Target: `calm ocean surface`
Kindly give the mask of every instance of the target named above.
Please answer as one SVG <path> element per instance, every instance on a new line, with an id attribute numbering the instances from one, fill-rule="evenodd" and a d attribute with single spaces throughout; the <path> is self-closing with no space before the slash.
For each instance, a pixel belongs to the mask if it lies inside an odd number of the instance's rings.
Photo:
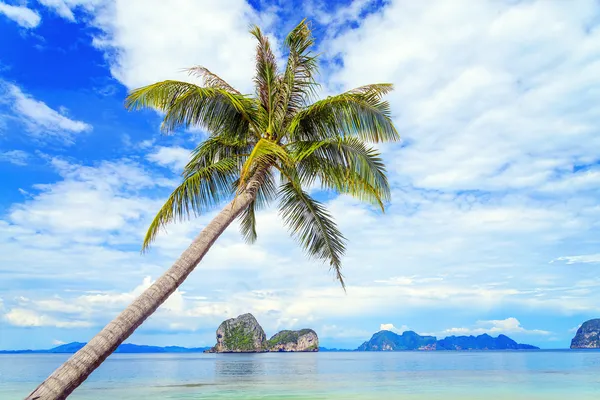
<path id="1" fill-rule="evenodd" d="M 446 352 L 348 353 L 288 353 L 235 355 L 231 354 L 164 354 L 112 355 L 69 399 L 318 399 L 397 399 L 420 400 L 430 399 L 459 400 L 481 399 L 492 400 L 549 400 L 560 399 L 575 400 L 600 399 L 600 351 L 539 351 L 535 352 Z M 21 399 L 69 355 L 0 355 L 0 400 Z"/>

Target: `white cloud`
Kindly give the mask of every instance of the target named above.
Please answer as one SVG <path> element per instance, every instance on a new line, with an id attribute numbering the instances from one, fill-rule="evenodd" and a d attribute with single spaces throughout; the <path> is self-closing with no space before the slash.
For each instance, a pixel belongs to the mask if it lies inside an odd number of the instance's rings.
<path id="1" fill-rule="evenodd" d="M 38 13 L 31 9 L 24 6 L 20 6 L 10 5 L 0 1 L 0 14 L 4 14 L 8 18 L 14 21 L 22 27 L 27 28 L 34 28 L 38 26 L 41 20 L 41 18 Z"/>
<path id="2" fill-rule="evenodd" d="M 255 43 L 248 32 L 250 22 L 263 22 L 263 27 L 270 19 L 262 17 L 244 0 L 203 1 L 176 0 L 168 2 L 157 0 L 42 0 L 45 4 L 70 21 L 74 19 L 73 10 L 78 8 L 92 15 L 91 24 L 104 33 L 94 38 L 94 44 L 106 52 L 113 76 L 130 89 L 165 79 L 188 79 L 186 75 L 181 73 L 182 69 L 202 64 L 220 75 L 242 90 L 249 91 L 253 72 L 253 60 Z"/>
<path id="3" fill-rule="evenodd" d="M 316 1 L 308 1 L 304 3 L 305 9 L 305 13 L 310 13 L 314 14 L 315 18 L 319 23 L 327 26 L 329 30 L 338 28 L 339 25 L 357 21 L 367 8 L 373 6 L 376 0 L 355 0 L 347 4 L 338 7 L 334 10 L 331 9 L 332 3 L 325 1 L 318 2 Z"/>
<path id="4" fill-rule="evenodd" d="M 411 330 L 405 325 L 400 326 L 402 327 L 395 327 L 394 324 L 387 323 L 385 324 L 381 324 L 379 328 L 379 332 L 380 331 L 384 330 L 393 332 L 398 334 L 402 334 L 403 332 Z"/>
<path id="5" fill-rule="evenodd" d="M 82 1 L 60 0 L 38 0 L 39 3 L 51 9 L 55 12 L 60 16 L 68 20 L 68 21 L 75 22 L 75 17 L 71 8 L 75 8 Z M 95 3 L 94 1 L 90 1 L 91 4 Z"/>
<path id="6" fill-rule="evenodd" d="M 86 321 L 72 320 L 65 320 L 57 319 L 47 315 L 37 313 L 37 312 L 30 310 L 18 308 L 13 308 L 4 315 L 5 320 L 12 325 L 20 327 L 45 327 L 68 328 L 83 328 L 92 326 L 92 324 Z"/>
<path id="7" fill-rule="evenodd" d="M 530 330 L 523 328 L 518 320 L 514 317 L 510 317 L 503 320 L 477 321 L 476 326 L 471 328 L 467 328 L 463 327 L 459 328 L 450 328 L 443 331 L 444 334 L 451 335 L 477 335 L 485 333 L 494 335 L 501 334 L 516 334 L 549 335 L 552 333 L 550 332 L 536 329 Z"/>
<path id="8" fill-rule="evenodd" d="M 388 279 L 375 280 L 375 283 L 381 283 L 391 285 L 404 286 L 408 286 L 416 284 L 423 283 L 439 281 L 443 281 L 444 278 L 440 276 L 436 277 L 420 277 L 417 275 L 408 277 L 406 276 L 400 276 L 392 277 Z"/>
<path id="9" fill-rule="evenodd" d="M 558 261 L 563 261 L 567 264 L 571 264 L 588 263 L 593 264 L 600 263 L 600 254 L 588 254 L 590 255 L 569 256 L 559 257 L 551 261 L 551 263 Z"/>
<path id="10" fill-rule="evenodd" d="M 52 342 L 52 344 L 57 346 L 60 345 L 66 344 L 66 342 L 60 340 L 54 339 Z"/>
<path id="11" fill-rule="evenodd" d="M 176 173 L 180 173 L 188 162 L 190 158 L 190 150 L 188 149 L 176 146 L 170 147 L 158 146 L 155 151 L 147 155 L 146 158 L 150 161 L 162 166 L 169 167 Z"/>
<path id="12" fill-rule="evenodd" d="M 67 143 L 73 143 L 73 134 L 89 131 L 92 129 L 91 125 L 81 121 L 73 120 L 51 108 L 45 103 L 35 99 L 31 96 L 25 93 L 18 87 L 12 84 L 4 84 L 5 94 L 9 97 L 4 101 L 10 101 L 14 112 L 17 118 L 24 123 L 31 135 L 38 138 L 54 138 L 59 139 Z"/>
<path id="13" fill-rule="evenodd" d="M 20 150 L 8 150 L 10 151 L 0 152 L 0 161 L 7 162 L 20 166 L 26 166 L 29 159 L 29 155 L 27 152 Z"/>
<path id="14" fill-rule="evenodd" d="M 162 177 L 152 177 L 137 165 L 126 160 L 117 163 L 103 162 L 96 168 L 70 164 L 58 159 L 51 159 L 52 165 L 65 179 L 53 185 L 35 185 L 38 193 L 35 198 L 14 206 L 10 211 L 9 218 L 11 223 L 41 231 L 62 232 L 78 232 L 82 235 L 73 239 L 81 242 L 101 240 L 107 240 L 104 235 L 95 240 L 95 234 L 119 230 L 129 231 L 128 227 L 132 222 L 146 217 L 158 207 L 159 203 L 148 199 L 135 199 L 130 196 L 137 191 L 147 188 L 170 186 L 174 183 Z"/>
<path id="15" fill-rule="evenodd" d="M 133 301 L 154 282 L 151 277 L 146 276 L 141 283 L 129 292 L 103 291 L 96 291 L 67 299 L 59 297 L 31 299 L 22 297 L 16 299 L 17 306 L 13 308 L 4 315 L 5 320 L 12 325 L 34 327 L 53 326 L 59 328 L 78 328 L 104 325 L 109 319 L 115 316 Z M 151 319 L 150 327 L 164 327 L 171 323 L 171 329 L 186 330 L 196 330 L 200 324 L 199 318 L 209 318 L 216 321 L 224 315 L 230 315 L 231 311 L 226 305 L 206 301 L 206 298 L 184 296 L 185 292 L 176 290 L 165 302 Z"/>
<path id="16" fill-rule="evenodd" d="M 597 124 L 600 109 L 585 105 L 598 103 L 600 95 L 587 89 L 598 84 L 600 30 L 589 19 L 598 14 L 597 2 L 585 0 L 571 3 L 536 1 L 518 3 L 482 1 L 474 5 L 469 1 L 415 3 L 404 0 L 393 0 L 380 11 L 367 16 L 356 29 L 349 29 L 324 45 L 326 54 L 340 56 L 344 66 L 332 72 L 334 86 L 351 87 L 373 81 L 395 82 L 396 91 L 390 96 L 400 132 L 409 145 L 398 152 L 391 148 L 389 157 L 400 180 L 422 188 L 447 191 L 466 190 L 503 191 L 513 189 L 548 188 L 551 182 L 569 177 L 576 165 L 592 164 L 599 156 L 592 150 L 600 146 Z M 540 32 L 539 26 L 551 27 Z"/>

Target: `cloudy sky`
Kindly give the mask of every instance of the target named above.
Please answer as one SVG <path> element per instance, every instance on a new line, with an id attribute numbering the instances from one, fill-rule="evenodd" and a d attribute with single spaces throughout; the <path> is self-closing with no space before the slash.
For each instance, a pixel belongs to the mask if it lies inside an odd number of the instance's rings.
<path id="1" fill-rule="evenodd" d="M 595 0 L 385 1 L 378 0 L 285 2 L 230 0 L 31 0 L 0 0 L 0 349 L 47 348 L 62 342 L 87 341 L 166 269 L 213 215 L 173 226 L 159 237 L 149 254 L 140 254 L 140 243 L 151 218 L 174 186 L 191 149 L 206 136 L 198 129 L 166 137 L 159 133 L 160 116 L 152 112 L 127 113 L 122 104 L 128 90 L 164 79 L 188 79 L 181 69 L 203 64 L 246 93 L 252 93 L 254 40 L 248 33 L 249 24 L 258 23 L 279 47 L 286 32 L 306 16 L 312 21 L 321 57 L 323 95 L 369 83 L 392 82 L 397 89 L 388 97 L 403 143 L 382 147 L 393 187 L 393 198 L 385 215 L 345 197 L 323 196 L 350 242 L 343 266 L 349 289 L 345 295 L 328 268 L 307 259 L 282 227 L 276 209 L 265 210 L 259 217 L 259 241 L 253 246 L 245 245 L 234 225 L 225 233 L 185 284 L 128 341 L 141 344 L 198 346 L 213 345 L 215 328 L 223 319 L 252 311 L 269 335 L 282 328 L 316 328 L 325 346 L 355 347 L 379 329 L 412 330 L 441 337 L 451 334 L 504 333 L 520 341 L 546 348 L 567 347 L 578 325 L 600 314 L 600 5 Z"/>

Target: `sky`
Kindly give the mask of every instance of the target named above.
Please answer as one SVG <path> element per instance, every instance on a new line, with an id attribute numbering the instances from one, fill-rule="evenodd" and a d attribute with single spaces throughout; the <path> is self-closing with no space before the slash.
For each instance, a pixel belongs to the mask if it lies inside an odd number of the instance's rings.
<path id="1" fill-rule="evenodd" d="M 142 238 L 153 216 L 176 184 L 190 151 L 207 136 L 200 128 L 161 136 L 159 115 L 153 111 L 127 112 L 122 104 L 129 90 L 165 79 L 191 80 L 182 69 L 203 64 L 245 93 L 252 93 L 254 41 L 247 31 L 252 23 L 262 26 L 283 58 L 282 39 L 304 16 L 311 21 L 321 59 L 322 96 L 370 83 L 392 82 L 396 89 L 388 97 L 402 143 L 380 145 L 392 187 L 392 199 L 385 213 L 344 196 L 316 194 L 329 208 L 350 243 L 342 264 L 348 287 L 345 294 L 327 267 L 306 257 L 284 228 L 275 207 L 262 211 L 258 218 L 258 242 L 245 245 L 237 226 L 231 225 L 188 279 L 127 342 L 154 345 L 209 346 L 215 343 L 215 330 L 221 321 L 251 311 L 269 336 L 282 329 L 314 328 L 324 346 L 355 348 L 380 329 L 437 335 L 506 334 L 518 341 L 546 348 L 566 348 L 581 322 L 600 315 L 600 4 L 593 0 L 552 1 L 542 0 L 436 1 L 388 0 L 323 1 L 163 0 L 0 0 L 0 349 L 49 348 L 64 342 L 87 341 L 168 268 L 217 211 L 168 228 L 145 255 L 140 253 Z"/>

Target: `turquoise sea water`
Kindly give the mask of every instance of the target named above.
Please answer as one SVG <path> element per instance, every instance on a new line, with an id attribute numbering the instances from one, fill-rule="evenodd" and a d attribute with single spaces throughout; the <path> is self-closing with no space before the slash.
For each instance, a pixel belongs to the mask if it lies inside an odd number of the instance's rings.
<path id="1" fill-rule="evenodd" d="M 231 354 L 124 354 L 111 356 L 69 399 L 314 399 L 349 399 L 468 400 L 475 399 L 498 400 L 577 400 L 600 399 L 600 351 L 536 351 L 532 352 L 483 352 L 311 353 Z M 0 400 L 21 399 L 69 355 L 44 354 L 40 355 L 0 355 Z"/>

